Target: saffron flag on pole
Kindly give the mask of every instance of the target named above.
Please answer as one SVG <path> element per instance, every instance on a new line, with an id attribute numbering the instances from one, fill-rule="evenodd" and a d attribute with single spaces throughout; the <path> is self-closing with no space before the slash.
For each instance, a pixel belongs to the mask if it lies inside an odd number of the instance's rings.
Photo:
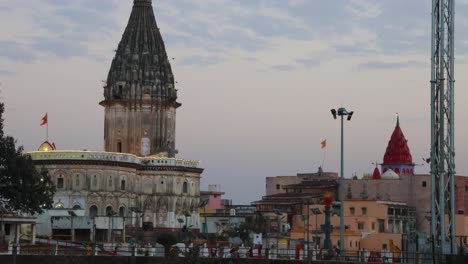
<path id="1" fill-rule="evenodd" d="M 321 149 L 324 149 L 326 146 L 326 139 L 322 141 L 321 144 Z"/>
<path id="2" fill-rule="evenodd" d="M 48 113 L 46 113 L 44 117 L 42 119 L 40 125 L 41 126 L 48 124 Z"/>

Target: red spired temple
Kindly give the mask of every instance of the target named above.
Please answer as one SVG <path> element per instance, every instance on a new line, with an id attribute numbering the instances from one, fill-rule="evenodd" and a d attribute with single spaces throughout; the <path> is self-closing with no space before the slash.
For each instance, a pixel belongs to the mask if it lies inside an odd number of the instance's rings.
<path id="1" fill-rule="evenodd" d="M 399 174 L 407 174 L 414 175 L 414 168 L 415 164 L 413 163 L 411 154 L 408 146 L 407 141 L 400 127 L 399 122 L 399 118 L 397 115 L 397 123 L 387 147 L 384 157 L 383 164 L 381 165 L 382 175 L 390 169 Z"/>

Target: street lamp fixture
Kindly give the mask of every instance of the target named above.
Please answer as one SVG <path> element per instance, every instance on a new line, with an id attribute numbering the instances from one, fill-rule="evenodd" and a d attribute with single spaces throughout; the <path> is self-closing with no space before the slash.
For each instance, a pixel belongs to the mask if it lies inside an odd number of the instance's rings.
<path id="1" fill-rule="evenodd" d="M 355 111 L 349 111 L 342 107 L 341 107 L 337 109 L 331 109 L 332 116 L 335 120 L 339 115 L 341 118 L 341 163 L 340 174 L 339 195 L 340 205 L 341 203 L 340 212 L 340 255 L 344 257 L 344 233 L 345 229 L 344 220 L 344 124 L 343 119 L 344 121 L 344 116 L 347 116 L 347 120 L 350 121 Z"/>

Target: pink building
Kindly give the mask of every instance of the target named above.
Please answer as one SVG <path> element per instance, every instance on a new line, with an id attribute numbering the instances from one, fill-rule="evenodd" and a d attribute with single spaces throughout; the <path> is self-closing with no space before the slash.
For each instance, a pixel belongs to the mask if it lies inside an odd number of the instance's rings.
<path id="1" fill-rule="evenodd" d="M 208 211 L 211 210 L 225 209 L 225 207 L 223 203 L 222 202 L 222 196 L 226 193 L 221 191 L 221 187 L 218 185 L 209 185 L 208 187 L 208 191 L 200 191 L 200 194 L 201 200 L 208 200 L 208 202 L 204 209 Z"/>

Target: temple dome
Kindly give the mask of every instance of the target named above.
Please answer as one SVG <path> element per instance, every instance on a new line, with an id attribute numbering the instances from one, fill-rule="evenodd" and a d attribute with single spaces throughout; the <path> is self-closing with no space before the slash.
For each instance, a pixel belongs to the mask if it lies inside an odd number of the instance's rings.
<path id="1" fill-rule="evenodd" d="M 40 146 L 38 149 L 38 151 L 42 151 L 46 152 L 48 151 L 52 151 L 56 150 L 55 144 L 53 143 L 47 142 L 49 141 L 44 141 Z"/>
<path id="2" fill-rule="evenodd" d="M 383 163 L 386 164 L 398 164 L 413 165 L 412 157 L 404 135 L 399 125 L 399 117 L 397 117 L 397 123 L 395 128 L 392 134 L 385 153 Z"/>
<path id="3" fill-rule="evenodd" d="M 398 179 L 400 178 L 398 174 L 393 171 L 392 169 L 388 169 L 385 173 L 382 174 L 382 179 Z"/>

